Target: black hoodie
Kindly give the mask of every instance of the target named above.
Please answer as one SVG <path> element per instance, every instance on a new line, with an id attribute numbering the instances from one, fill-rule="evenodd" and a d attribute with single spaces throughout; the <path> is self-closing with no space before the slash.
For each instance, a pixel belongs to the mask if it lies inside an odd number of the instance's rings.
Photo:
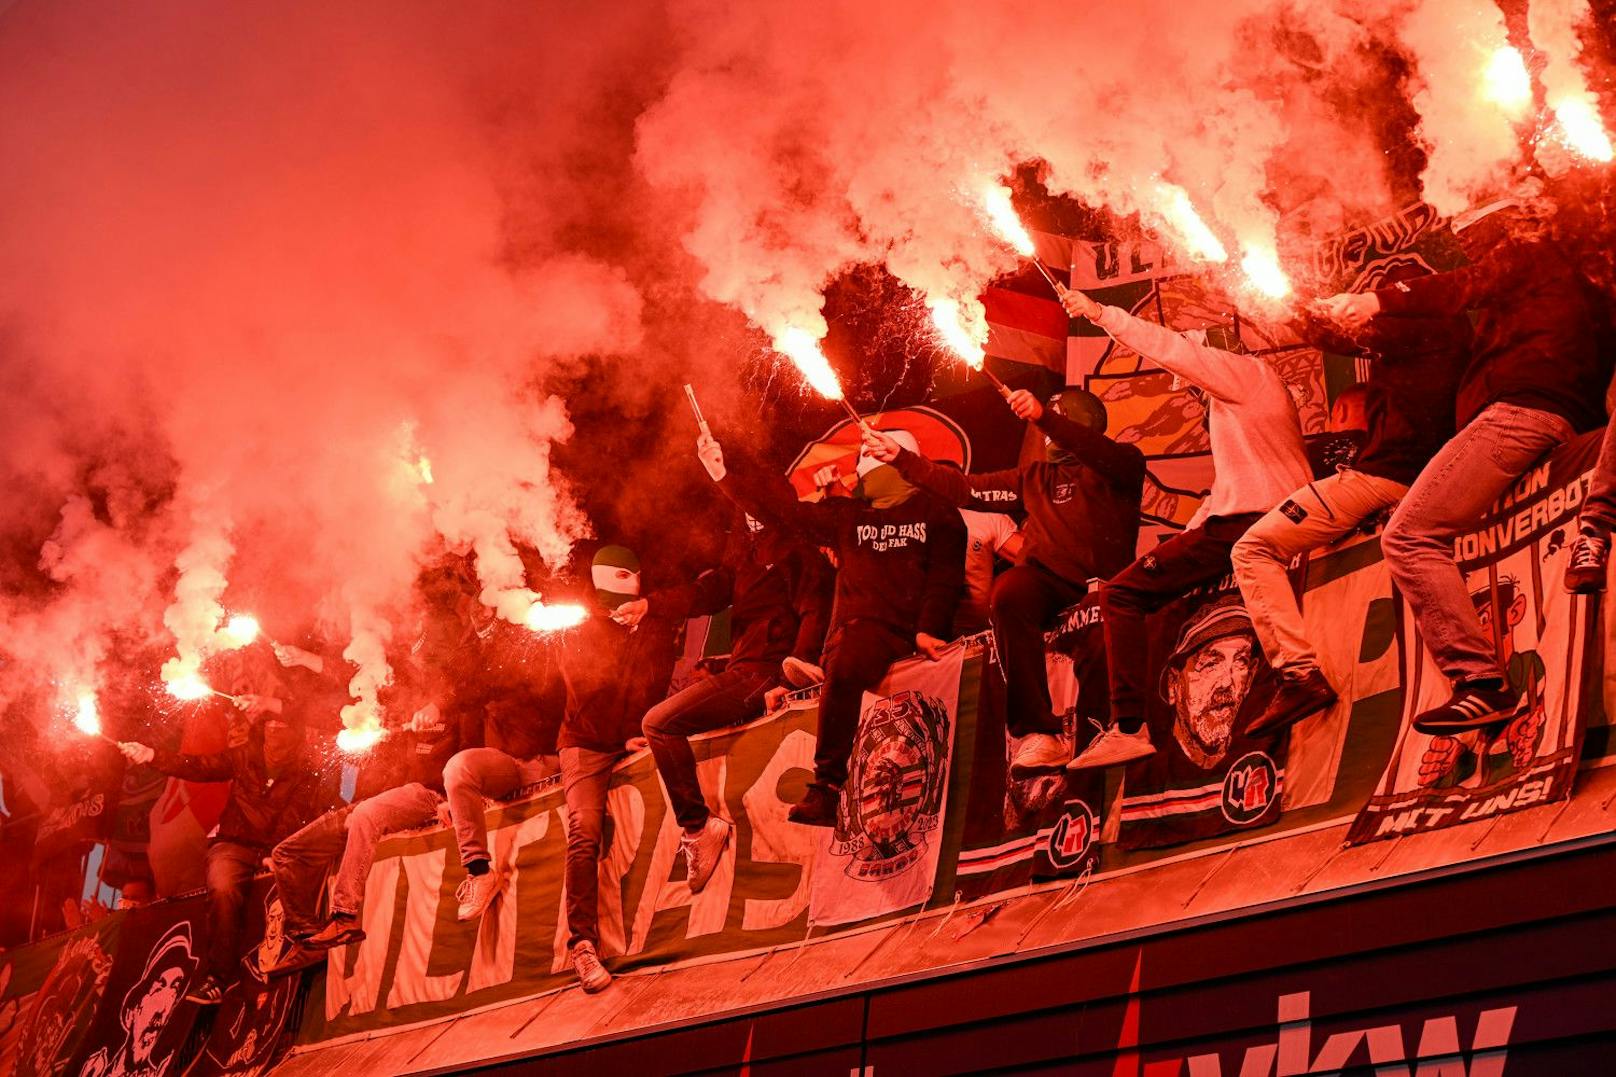
<path id="1" fill-rule="evenodd" d="M 953 617 L 963 588 L 966 532 L 957 510 L 919 489 L 895 506 L 878 508 L 863 498 L 828 497 L 819 503 L 800 502 L 784 479 L 752 468 L 731 468 L 720 485 L 728 496 L 766 523 L 794 532 L 810 543 L 835 549 L 839 563 L 832 616 L 832 626 L 862 619 L 879 621 L 908 638 L 920 632 L 941 639 L 951 638 Z"/>
<path id="2" fill-rule="evenodd" d="M 1135 446 L 1123 445 L 1048 408 L 1036 425 L 1076 459 L 1069 463 L 1029 462 L 1018 468 L 972 475 L 927 460 L 904 448 L 895 463 L 905 478 L 957 506 L 985 511 L 1004 511 L 1008 507 L 1025 507 L 1026 557 L 1068 582 L 1081 585 L 1091 578 L 1109 578 L 1135 559 L 1146 465 L 1142 452 Z"/>
<path id="3" fill-rule="evenodd" d="M 779 674 L 782 660 L 789 656 L 817 665 L 826 632 L 832 593 L 832 573 L 817 550 L 786 540 L 775 527 L 753 531 L 738 512 L 720 566 L 699 575 L 693 583 L 649 595 L 650 605 L 680 617 L 710 615 L 730 607 L 730 669 L 755 670 Z"/>

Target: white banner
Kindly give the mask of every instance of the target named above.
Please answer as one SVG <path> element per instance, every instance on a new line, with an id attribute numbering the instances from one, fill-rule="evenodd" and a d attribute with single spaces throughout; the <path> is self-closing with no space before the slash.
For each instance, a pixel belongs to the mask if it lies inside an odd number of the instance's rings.
<path id="1" fill-rule="evenodd" d="M 826 833 L 815 859 L 809 918 L 816 925 L 838 925 L 896 912 L 925 903 L 932 895 L 938 865 L 965 648 L 956 644 L 937 663 L 919 657 L 896 664 L 875 690 L 865 694 L 849 777 L 835 828 Z"/>

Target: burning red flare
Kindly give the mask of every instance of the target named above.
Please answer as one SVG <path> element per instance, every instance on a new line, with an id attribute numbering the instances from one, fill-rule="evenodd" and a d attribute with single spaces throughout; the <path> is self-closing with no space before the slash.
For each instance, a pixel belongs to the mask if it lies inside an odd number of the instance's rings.
<path id="1" fill-rule="evenodd" d="M 579 604 L 564 604 L 548 605 L 542 602 L 535 602 L 528 611 L 525 618 L 526 625 L 532 632 L 543 634 L 573 628 L 583 623 L 589 616 L 587 608 Z"/>
<path id="2" fill-rule="evenodd" d="M 74 726 L 82 733 L 92 736 L 99 736 L 102 732 L 96 696 L 93 692 L 86 691 L 80 693 L 77 698 L 77 707 L 73 722 Z"/>

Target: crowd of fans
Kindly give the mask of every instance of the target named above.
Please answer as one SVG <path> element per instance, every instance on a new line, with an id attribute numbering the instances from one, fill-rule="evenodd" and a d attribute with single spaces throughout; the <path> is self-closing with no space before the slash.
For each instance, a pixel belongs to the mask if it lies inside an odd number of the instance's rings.
<path id="1" fill-rule="evenodd" d="M 372 856 L 383 835 L 438 822 L 453 828 L 463 874 L 458 916 L 480 918 L 502 891 L 485 834 L 484 804 L 559 774 L 567 809 L 566 916 L 573 967 L 587 992 L 611 982 L 598 951 L 596 882 L 611 769 L 625 753 L 649 747 L 679 824 L 691 891 L 705 887 L 732 837 L 732 825 L 708 809 L 688 738 L 760 717 L 788 690 L 820 686 L 814 778 L 788 818 L 807 827 L 835 826 L 864 695 L 900 657 L 938 658 L 963 634 L 990 627 L 1007 687 L 1013 773 L 1116 767 L 1155 752 L 1145 720 L 1145 619 L 1178 596 L 1231 574 L 1280 686 L 1250 728 L 1272 733 L 1328 708 L 1337 699 L 1308 638 L 1288 572 L 1294 558 L 1389 516 L 1381 540 L 1393 579 L 1411 605 L 1432 656 L 1454 685 L 1450 700 L 1414 719 L 1419 730 L 1438 735 L 1502 724 L 1518 705 L 1454 559 L 1453 544 L 1536 461 L 1576 435 L 1603 427 L 1612 356 L 1599 347 L 1608 313 L 1597 289 L 1534 227 L 1552 208 L 1528 191 L 1453 221 L 1469 265 L 1321 301 L 1296 326 L 1305 339 L 1367 359 L 1368 381 L 1337 398 L 1332 425 L 1359 433 L 1327 469 L 1310 462 L 1296 406 L 1284 382 L 1265 358 L 1184 335 L 1067 290 L 1064 306 L 1186 385 L 1204 404 L 1217 479 L 1187 529 L 1137 557 L 1145 457 L 1105 435 L 1105 411 L 1091 394 L 1069 387 L 1048 400 L 1007 390 L 1007 405 L 1046 437 L 1044 456 L 1013 469 L 973 475 L 921 455 L 907 432 L 866 429 L 856 469 L 816 475 L 828 496 L 804 502 L 778 473 L 702 434 L 696 457 L 736 510 L 722 564 L 681 586 L 643 594 L 635 554 L 617 545 L 599 550 L 590 569 L 595 614 L 537 649 L 479 606 L 464 564 L 451 559 L 421 577 L 423 619 L 403 666 L 394 712 L 410 716 L 363 760 L 347 802 L 308 718 L 340 691 L 336 658 L 289 646 L 274 647 L 283 694 L 241 694 L 250 732 L 228 752 L 192 756 L 132 741 L 120 745 L 129 760 L 181 779 L 230 782 L 230 798 L 208 850 L 206 878 L 214 909 L 206 970 L 188 997 L 216 1003 L 240 958 L 244 894 L 263 863 L 274 871 L 294 947 L 262 976 L 289 973 L 364 935 L 358 919 Z M 1109 677 L 1110 723 L 1080 746 L 1050 705 L 1043 634 L 1094 585 L 1098 581 Z M 1616 426 L 1610 428 L 1569 556 L 1564 585 L 1581 593 L 1603 589 L 1616 510 Z M 690 617 L 730 610 L 729 660 L 668 694 L 677 631 Z"/>

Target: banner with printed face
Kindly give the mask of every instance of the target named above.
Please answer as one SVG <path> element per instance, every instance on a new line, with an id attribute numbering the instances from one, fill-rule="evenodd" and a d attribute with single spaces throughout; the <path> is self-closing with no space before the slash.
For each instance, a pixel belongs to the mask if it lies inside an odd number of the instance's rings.
<path id="1" fill-rule="evenodd" d="M 937 662 L 916 658 L 896 663 L 875 690 L 865 693 L 849 774 L 835 827 L 826 832 L 817 850 L 809 918 L 813 924 L 836 925 L 883 916 L 925 903 L 933 892 L 940 852 L 965 648 L 956 645 Z"/>
<path id="2" fill-rule="evenodd" d="M 1155 752 L 1127 767 L 1121 811 L 1121 844 L 1130 850 L 1168 845 L 1269 825 L 1279 818 L 1285 768 L 1286 736 L 1250 736 L 1244 728 L 1272 696 L 1273 677 L 1232 577 L 1217 585 L 1191 593 L 1151 617 L 1147 686 L 1157 689 L 1147 695 L 1147 725 Z"/>
<path id="3" fill-rule="evenodd" d="M 1599 641 L 1594 604 L 1588 597 L 1568 595 L 1561 583 L 1576 517 L 1588 486 L 1599 439 L 1585 438 L 1531 469 L 1486 518 L 1456 540 L 1455 551 L 1478 617 L 1493 637 L 1509 690 L 1520 699 L 1516 711 L 1498 727 L 1452 736 L 1427 736 L 1412 729 L 1413 716 L 1446 702 L 1453 689 L 1426 649 L 1420 630 L 1406 600 L 1400 604 L 1404 687 L 1403 728 L 1378 788 L 1355 821 L 1348 840 L 1362 842 L 1490 818 L 1569 797 L 1579 757 L 1584 712 L 1597 700 L 1598 686 L 1589 679 L 1598 666 L 1587 653 Z"/>

